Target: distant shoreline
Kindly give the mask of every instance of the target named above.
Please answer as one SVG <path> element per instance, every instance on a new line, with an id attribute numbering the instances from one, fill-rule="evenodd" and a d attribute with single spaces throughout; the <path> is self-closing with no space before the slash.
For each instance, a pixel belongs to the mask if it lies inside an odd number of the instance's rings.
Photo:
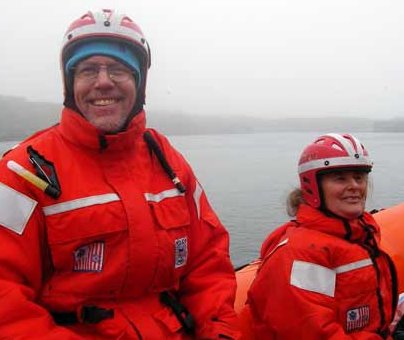
<path id="1" fill-rule="evenodd" d="M 147 112 L 147 125 L 155 128 L 168 135 L 199 135 L 238 134 L 284 132 L 316 132 L 320 131 L 363 132 L 404 132 L 404 118 L 399 118 L 383 120 L 376 120 L 354 117 L 345 118 L 337 117 L 315 118 L 295 118 L 269 119 L 246 116 L 210 115 L 197 115 L 178 112 Z M 22 140 L 37 131 L 48 127 L 58 122 L 62 105 L 52 103 L 30 102 L 21 97 L 0 96 L 0 142 Z"/>

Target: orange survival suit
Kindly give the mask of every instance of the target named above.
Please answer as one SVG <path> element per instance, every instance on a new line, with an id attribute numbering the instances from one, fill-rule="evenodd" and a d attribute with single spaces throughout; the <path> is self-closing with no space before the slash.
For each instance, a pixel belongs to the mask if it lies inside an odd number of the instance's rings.
<path id="1" fill-rule="evenodd" d="M 358 220 L 351 222 L 332 216 L 327 216 L 322 212 L 303 203 L 299 208 L 296 221 L 292 221 L 274 231 L 264 243 L 261 252 L 263 263 L 253 284 L 250 289 L 248 298 L 254 322 L 253 326 L 257 339 L 314 339 L 389 339 L 389 325 L 392 320 L 397 302 L 397 284 L 394 266 L 388 255 L 379 248 L 380 231 L 372 216 L 366 212 Z"/>
<path id="2" fill-rule="evenodd" d="M 150 132 L 172 169 L 186 188 L 183 194 L 174 185 L 154 153 L 150 149 L 143 138 L 145 130 L 145 115 L 143 111 L 135 117 L 126 131 L 115 135 L 99 136 L 96 129 L 77 113 L 64 108 L 60 124 L 33 136 L 5 155 L 0 164 L 0 339 L 182 339 L 190 337 L 216 339 L 222 336 L 232 338 L 238 336 L 232 327 L 235 316 L 233 309 L 235 290 L 235 279 L 228 251 L 228 235 L 210 206 L 190 167 L 181 155 L 171 147 L 167 139 L 150 129 Z M 61 192 L 58 198 L 48 195 L 11 169 L 15 162 L 34 174 L 36 159 L 30 163 L 28 149 L 33 150 L 49 164 L 53 164 Z M 49 165 L 44 172 L 51 172 Z"/>

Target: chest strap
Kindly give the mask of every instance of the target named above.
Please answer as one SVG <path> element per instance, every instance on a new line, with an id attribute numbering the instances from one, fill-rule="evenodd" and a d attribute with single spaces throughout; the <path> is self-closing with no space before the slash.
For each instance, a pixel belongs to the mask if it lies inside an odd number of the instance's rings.
<path id="1" fill-rule="evenodd" d="M 50 312 L 56 324 L 61 325 L 72 325 L 78 323 L 96 324 L 106 319 L 114 318 L 114 309 L 106 309 L 99 307 L 91 305 L 92 306 L 84 306 L 77 311 L 79 312 Z"/>
<path id="2" fill-rule="evenodd" d="M 192 316 L 183 304 L 181 304 L 175 296 L 166 291 L 160 292 L 160 301 L 167 306 L 171 308 L 180 323 L 183 327 L 184 331 L 188 334 L 193 334 L 195 330 L 195 322 Z"/>
<path id="3" fill-rule="evenodd" d="M 84 306 L 79 309 L 78 312 L 50 312 L 56 324 L 65 326 L 72 325 L 77 323 L 96 324 L 106 319 L 110 319 L 114 317 L 114 309 L 106 309 L 92 305 L 90 306 Z M 173 312 L 183 327 L 184 331 L 189 334 L 193 334 L 195 329 L 195 323 L 193 318 L 185 306 L 181 304 L 175 296 L 166 291 L 160 293 L 160 302 L 171 308 Z"/>

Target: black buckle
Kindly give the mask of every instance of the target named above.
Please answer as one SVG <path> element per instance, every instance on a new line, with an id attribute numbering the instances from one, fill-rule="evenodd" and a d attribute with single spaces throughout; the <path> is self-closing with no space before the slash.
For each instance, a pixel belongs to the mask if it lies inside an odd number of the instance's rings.
<path id="1" fill-rule="evenodd" d="M 160 301 L 164 304 L 171 308 L 187 334 L 193 334 L 195 330 L 195 323 L 194 319 L 185 306 L 180 303 L 175 296 L 166 291 L 160 293 Z"/>
<path id="2" fill-rule="evenodd" d="M 53 312 L 49 313 L 51 314 L 56 324 L 59 325 L 65 326 L 72 325 L 76 324 L 78 321 L 76 313 L 72 312 Z"/>
<path id="3" fill-rule="evenodd" d="M 83 306 L 81 310 L 80 317 L 82 322 L 84 323 L 95 324 L 100 322 L 106 319 L 109 319 L 114 317 L 114 310 L 112 309 L 107 309 L 95 306 Z"/>
<path id="4" fill-rule="evenodd" d="M 100 307 L 94 306 L 83 306 L 79 311 L 79 313 L 73 312 L 50 312 L 56 324 L 61 325 L 72 325 L 80 322 L 81 323 L 95 324 L 100 322 L 106 319 L 114 318 L 114 309 L 105 309 Z"/>

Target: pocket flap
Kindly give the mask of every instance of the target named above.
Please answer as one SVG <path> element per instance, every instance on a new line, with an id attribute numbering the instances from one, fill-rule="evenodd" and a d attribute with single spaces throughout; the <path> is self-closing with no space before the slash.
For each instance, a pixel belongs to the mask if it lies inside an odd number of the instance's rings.
<path id="1" fill-rule="evenodd" d="M 158 223 L 162 228 L 166 229 L 177 228 L 186 226 L 190 224 L 190 216 L 187 204 L 184 196 L 179 196 L 177 197 L 167 198 L 158 202 L 149 202 L 151 208 Z"/>

